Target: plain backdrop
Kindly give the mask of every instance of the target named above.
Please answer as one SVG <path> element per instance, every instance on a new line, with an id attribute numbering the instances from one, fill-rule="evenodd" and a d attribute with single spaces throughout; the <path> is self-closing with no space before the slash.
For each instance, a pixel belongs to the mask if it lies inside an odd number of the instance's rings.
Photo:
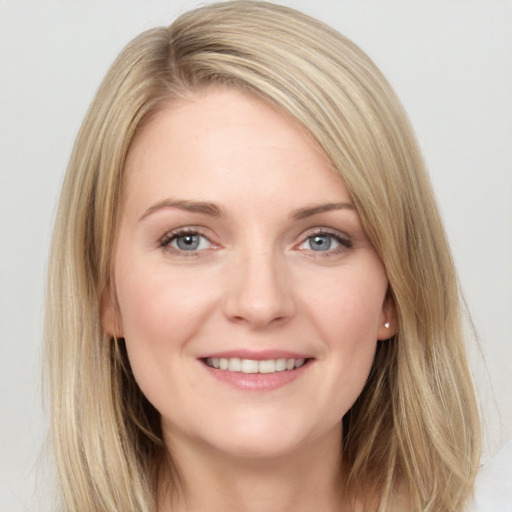
<path id="1" fill-rule="evenodd" d="M 287 4 L 326 21 L 360 45 L 380 67 L 398 93 L 410 117 L 426 159 L 454 253 L 462 287 L 478 333 L 488 371 L 476 355 L 475 374 L 481 392 L 488 439 L 484 460 L 489 459 L 512 433 L 512 49 L 512 2 L 495 0 L 401 0 L 389 1 L 283 0 Z M 0 259 L 0 511 L 7 512 L 38 510 L 38 499 L 33 496 L 36 463 L 45 433 L 40 381 L 44 278 L 49 242 L 59 189 L 77 130 L 98 85 L 113 59 L 129 40 L 144 29 L 171 23 L 176 15 L 198 5 L 199 1 L 113 0 L 96 1 L 0 0 Z"/>

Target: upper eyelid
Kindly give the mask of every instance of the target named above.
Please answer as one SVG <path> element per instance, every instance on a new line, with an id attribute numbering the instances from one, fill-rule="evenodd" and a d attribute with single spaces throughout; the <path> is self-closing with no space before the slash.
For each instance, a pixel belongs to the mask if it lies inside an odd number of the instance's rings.
<path id="1" fill-rule="evenodd" d="M 201 226 L 186 226 L 170 229 L 164 233 L 164 235 L 160 238 L 164 238 L 167 236 L 171 237 L 174 236 L 178 236 L 182 234 L 195 234 L 203 236 L 206 238 L 210 237 L 204 232 L 208 230 Z"/>
<path id="2" fill-rule="evenodd" d="M 300 237 L 305 239 L 311 236 L 322 234 L 336 236 L 348 240 L 352 240 L 353 237 L 347 233 L 338 229 L 329 227 L 321 226 L 317 226 L 319 227 L 314 227 L 304 231 L 300 236 Z"/>
<path id="3" fill-rule="evenodd" d="M 202 237 L 206 239 L 213 244 L 211 237 L 207 236 L 200 228 L 193 226 L 195 227 L 186 227 L 178 228 L 167 231 L 164 235 L 160 237 L 158 241 L 159 245 L 169 245 L 171 241 L 175 239 L 180 236 L 189 235 L 197 235 Z"/>

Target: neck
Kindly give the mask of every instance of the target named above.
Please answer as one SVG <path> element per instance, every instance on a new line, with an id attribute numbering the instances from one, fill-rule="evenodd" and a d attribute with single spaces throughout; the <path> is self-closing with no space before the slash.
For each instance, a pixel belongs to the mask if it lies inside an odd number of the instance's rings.
<path id="1" fill-rule="evenodd" d="M 197 512 L 201 511 L 218 512 L 229 510 L 240 512 L 284 511 L 309 512 L 320 510 L 324 512 L 340 512 L 349 509 L 343 506 L 343 492 L 340 475 L 341 454 L 340 449 L 341 429 L 305 446 L 301 446 L 292 453 L 270 457 L 244 457 L 220 453 L 211 447 L 185 442 L 173 442 L 171 447 L 174 469 L 172 492 L 164 492 L 171 489 L 171 485 L 163 485 L 160 492 L 158 512 Z M 170 477 L 166 476 L 161 480 L 169 483 Z"/>

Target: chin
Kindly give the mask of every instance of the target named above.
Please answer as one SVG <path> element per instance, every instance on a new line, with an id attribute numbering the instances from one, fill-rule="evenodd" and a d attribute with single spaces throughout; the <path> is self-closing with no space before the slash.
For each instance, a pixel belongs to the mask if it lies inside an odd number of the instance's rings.
<path id="1" fill-rule="evenodd" d="M 333 433 L 339 440 L 341 436 L 341 424 L 335 425 L 333 429 L 328 431 L 324 428 L 320 429 L 306 421 L 291 416 L 287 417 L 280 411 L 278 414 L 265 417 L 248 414 L 240 421 L 232 421 L 222 424 L 218 424 L 216 428 L 210 428 L 208 432 L 203 434 L 202 440 L 216 451 L 231 457 L 259 460 L 282 458 L 295 455 L 309 446 L 314 446 L 324 435 L 329 437 Z"/>

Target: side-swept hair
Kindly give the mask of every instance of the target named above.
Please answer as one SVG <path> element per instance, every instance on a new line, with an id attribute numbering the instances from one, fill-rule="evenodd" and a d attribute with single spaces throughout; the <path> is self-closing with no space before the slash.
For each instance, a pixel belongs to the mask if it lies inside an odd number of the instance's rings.
<path id="1" fill-rule="evenodd" d="M 396 493 L 403 493 L 409 501 L 409 511 L 461 511 L 471 491 L 479 459 L 480 436 L 478 415 L 463 342 L 457 282 L 453 264 L 428 178 L 409 123 L 396 96 L 376 66 L 357 46 L 324 24 L 291 9 L 257 1 L 236 1 L 210 5 L 184 14 L 167 28 L 156 28 L 143 33 L 126 46 L 109 71 L 95 96 L 76 141 L 63 187 L 52 243 L 47 292 L 46 346 L 47 374 L 51 398 L 51 435 L 66 512 L 154 512 L 159 468 L 166 457 L 158 414 L 141 393 L 132 376 L 122 340 L 109 339 L 101 327 L 101 303 L 109 289 L 112 272 L 112 251 L 119 219 L 125 159 L 136 131 L 152 114 L 188 92 L 214 84 L 241 89 L 260 98 L 296 119 L 321 147 L 349 190 L 368 236 L 385 267 L 398 316 L 399 332 L 390 340 L 379 342 L 373 368 L 364 390 L 343 420 L 343 476 L 352 497 L 365 503 L 365 510 L 387 511 Z"/>

